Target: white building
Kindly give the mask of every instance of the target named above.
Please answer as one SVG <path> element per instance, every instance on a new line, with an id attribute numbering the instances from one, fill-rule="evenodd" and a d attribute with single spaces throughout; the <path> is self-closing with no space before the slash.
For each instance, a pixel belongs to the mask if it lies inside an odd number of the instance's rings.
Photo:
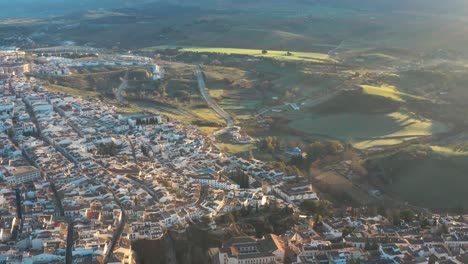
<path id="1" fill-rule="evenodd" d="M 200 175 L 192 176 L 192 179 L 197 182 L 198 182 L 203 185 L 207 185 L 211 187 L 216 189 L 229 190 L 236 190 L 240 188 L 239 184 L 233 182 L 229 180 L 222 178 L 217 178 L 211 175 L 207 174 L 202 174 L 204 175 Z"/>
<path id="2" fill-rule="evenodd" d="M 318 195 L 314 192 L 311 184 L 300 183 L 293 185 L 283 184 L 277 185 L 273 187 L 273 191 L 279 196 L 285 200 L 291 203 L 301 202 L 305 200 L 319 200 Z"/>
<path id="3" fill-rule="evenodd" d="M 237 237 L 223 243 L 223 247 L 221 248 L 218 256 L 219 258 L 219 263 L 224 264 L 260 264 L 283 263 L 285 254 L 285 244 L 279 237 L 273 234 L 270 234 L 261 239 L 255 239 L 251 237 Z"/>
<path id="4" fill-rule="evenodd" d="M 24 166 L 20 167 L 17 167 L 8 173 L 11 176 L 6 176 L 5 179 L 10 182 L 17 184 L 25 182 L 32 181 L 40 177 L 40 171 L 34 167 L 30 166 Z"/>

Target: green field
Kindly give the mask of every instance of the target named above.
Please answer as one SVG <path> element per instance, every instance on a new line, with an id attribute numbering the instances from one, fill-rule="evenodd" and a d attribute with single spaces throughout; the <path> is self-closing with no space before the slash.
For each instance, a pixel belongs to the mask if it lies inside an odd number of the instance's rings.
<path id="1" fill-rule="evenodd" d="M 468 155 L 468 152 L 464 150 L 454 150 L 453 148 L 442 146 L 431 146 L 432 150 L 435 152 L 439 153 L 440 155 L 444 155 L 448 157 L 459 156 L 464 156 Z"/>
<path id="2" fill-rule="evenodd" d="M 214 133 L 219 130 L 221 129 L 218 127 L 202 126 L 198 126 L 198 129 L 203 133 L 209 135 Z"/>
<path id="3" fill-rule="evenodd" d="M 220 106 L 227 110 L 235 111 L 236 110 L 254 110 L 260 106 L 262 104 L 257 100 L 251 100 L 245 99 L 247 100 L 243 100 L 237 99 L 239 100 L 229 99 L 224 99 L 219 102 Z"/>
<path id="4" fill-rule="evenodd" d="M 64 86 L 56 85 L 55 85 L 52 84 L 47 86 L 47 90 L 51 92 L 60 92 L 73 96 L 82 97 L 97 98 L 98 94 L 97 92 L 80 90 Z"/>
<path id="5" fill-rule="evenodd" d="M 233 154 L 237 154 L 247 152 L 256 148 L 254 144 L 240 144 L 222 143 L 218 143 L 219 147 L 223 148 L 221 149 L 226 149 L 229 153 Z"/>
<path id="6" fill-rule="evenodd" d="M 224 91 L 223 89 L 209 89 L 209 94 L 212 98 L 217 99 L 219 99 L 223 97 Z"/>
<path id="7" fill-rule="evenodd" d="M 375 95 L 384 97 L 400 102 L 405 102 L 408 100 L 424 100 L 424 98 L 405 93 L 398 91 L 396 87 L 391 85 L 374 86 L 368 85 L 361 85 L 365 94 Z"/>
<path id="8" fill-rule="evenodd" d="M 210 122 L 222 125 L 226 124 L 225 123 L 224 119 L 223 119 L 215 112 L 212 109 L 208 108 L 194 108 L 192 111 L 192 113 L 196 115 L 199 118 L 207 121 Z"/>
<path id="9" fill-rule="evenodd" d="M 416 137 L 439 133 L 448 131 L 448 127 L 442 123 L 428 120 L 420 120 L 407 114 L 398 112 L 387 114 L 369 114 L 351 113 L 329 114 L 325 115 L 319 114 L 310 114 L 302 118 L 298 118 L 289 123 L 290 127 L 298 130 L 308 135 L 313 136 L 343 140 L 352 140 L 357 148 L 367 148 L 384 145 L 391 145 L 400 143 L 404 140 L 410 139 Z"/>
<path id="10" fill-rule="evenodd" d="M 300 52 L 290 51 L 291 55 L 287 55 L 288 51 L 274 50 L 268 50 L 266 54 L 262 54 L 262 50 L 254 49 L 228 48 L 210 47 L 181 47 L 180 52 L 210 53 L 217 53 L 231 55 L 245 55 L 254 57 L 265 58 L 269 58 L 277 60 L 294 61 L 304 61 L 320 63 L 331 63 L 335 61 L 327 55 L 322 53 L 304 52 Z M 163 50 L 166 49 L 177 48 L 177 46 L 156 46 L 143 49 L 145 51 Z"/>

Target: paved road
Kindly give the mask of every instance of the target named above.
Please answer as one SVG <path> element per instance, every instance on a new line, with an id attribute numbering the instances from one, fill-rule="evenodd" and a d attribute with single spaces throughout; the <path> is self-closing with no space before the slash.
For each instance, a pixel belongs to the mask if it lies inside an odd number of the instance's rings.
<path id="1" fill-rule="evenodd" d="M 209 94 L 204 79 L 203 73 L 200 65 L 197 65 L 196 68 L 198 83 L 200 91 L 200 92 L 208 105 L 211 108 L 226 121 L 227 125 L 227 128 L 232 128 L 235 124 L 233 118 L 223 109 L 217 104 Z"/>
<path id="2" fill-rule="evenodd" d="M 118 224 L 110 242 L 107 253 L 104 256 L 103 264 L 108 264 L 109 259 L 113 254 L 118 241 L 120 239 L 127 221 L 127 216 L 125 211 L 119 199 L 115 194 L 113 190 L 106 184 L 99 179 L 101 178 L 92 178 L 85 176 L 87 178 L 92 182 L 97 183 L 104 185 L 108 192 L 112 195 L 115 202 L 117 204 L 121 211 L 122 216 Z M 90 157 L 94 164 L 100 167 L 107 173 L 112 176 L 114 173 L 103 166 L 93 157 Z"/>

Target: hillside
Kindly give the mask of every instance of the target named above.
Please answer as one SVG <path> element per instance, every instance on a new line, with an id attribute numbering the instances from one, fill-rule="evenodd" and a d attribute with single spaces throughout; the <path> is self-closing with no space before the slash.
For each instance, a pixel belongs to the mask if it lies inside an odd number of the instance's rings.
<path id="1" fill-rule="evenodd" d="M 341 47 L 346 48 L 344 44 L 355 41 L 361 42 L 361 48 L 372 47 L 412 50 L 461 49 L 466 46 L 466 29 L 463 25 L 465 17 L 457 14 L 466 10 L 466 5 L 461 5 L 460 0 L 452 0 L 441 5 L 436 1 L 431 0 L 434 4 L 429 6 L 426 1 L 394 1 L 390 0 L 370 1 L 346 1 L 298 0 L 285 2 L 277 0 L 271 1 L 242 1 L 242 6 L 236 1 L 144 1 L 109 0 L 99 1 L 66 1 L 52 0 L 39 2 L 30 0 L 19 0 L 24 3 L 20 11 L 16 2 L 6 2 L 3 9 L 9 12 L 0 12 L 0 17 L 28 17 L 29 21 L 22 21 L 21 30 L 38 37 L 47 31 L 49 38 L 40 40 L 45 43 L 73 40 L 79 44 L 91 43 L 100 46 L 134 49 L 164 45 L 253 49 L 292 50 L 300 52 L 319 52 L 328 51 Z"/>
<path id="2" fill-rule="evenodd" d="M 462 202 L 466 192 L 464 187 L 468 182 L 466 175 L 468 160 L 468 156 L 466 152 L 456 152 L 450 149 L 446 148 L 423 146 L 412 146 L 387 156 L 370 159 L 366 165 L 370 173 L 370 180 L 395 197 L 400 197 L 404 201 L 411 203 L 415 205 L 429 207 L 435 209 L 443 209 L 448 210 L 463 206 Z"/>

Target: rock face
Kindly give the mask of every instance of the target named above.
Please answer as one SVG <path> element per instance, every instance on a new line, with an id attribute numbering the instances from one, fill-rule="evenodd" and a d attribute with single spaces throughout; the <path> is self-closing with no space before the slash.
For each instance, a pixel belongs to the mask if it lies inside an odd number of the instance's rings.
<path id="1" fill-rule="evenodd" d="M 137 258 L 137 263 L 142 264 L 208 264 L 212 262 L 208 254 L 208 249 L 212 247 L 217 247 L 221 246 L 221 242 L 217 240 L 207 233 L 207 232 L 194 227 L 190 227 L 185 232 L 168 232 L 159 240 L 141 240 L 133 242 L 133 250 L 135 251 Z"/>

